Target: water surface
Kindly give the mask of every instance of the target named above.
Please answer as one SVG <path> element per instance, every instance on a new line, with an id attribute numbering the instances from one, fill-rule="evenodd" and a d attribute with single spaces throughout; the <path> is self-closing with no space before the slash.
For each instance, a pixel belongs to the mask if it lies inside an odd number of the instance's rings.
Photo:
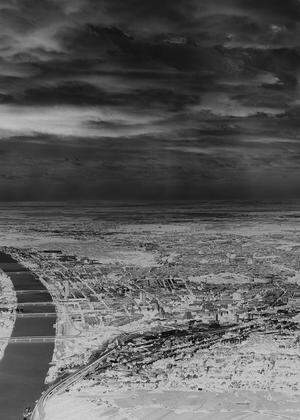
<path id="1" fill-rule="evenodd" d="M 9 343 L 6 348 L 4 356 L 0 363 L 0 420 L 14 420 L 23 419 L 22 415 L 23 411 L 26 406 L 33 406 L 45 387 L 44 383 L 52 356 L 54 348 L 54 343 L 36 343 Z M 37 314 L 44 312 L 54 312 L 54 307 L 51 296 L 48 292 L 45 292 L 45 288 L 32 273 L 14 260 L 8 255 L 0 252 L 0 267 L 11 279 L 17 293 L 18 308 L 23 312 L 20 313 L 33 314 L 30 318 L 17 317 L 15 323 L 12 334 L 13 337 L 24 337 L 55 336 L 54 324 L 56 320 L 55 312 L 49 317 L 45 318 Z M 28 304 L 33 302 L 50 302 L 46 305 Z"/>

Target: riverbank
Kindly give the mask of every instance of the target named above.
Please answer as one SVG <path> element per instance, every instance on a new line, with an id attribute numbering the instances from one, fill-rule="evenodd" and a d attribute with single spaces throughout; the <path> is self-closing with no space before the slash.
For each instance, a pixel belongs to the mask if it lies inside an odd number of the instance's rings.
<path id="1" fill-rule="evenodd" d="M 16 294 L 11 281 L 9 277 L 0 269 L 0 330 L 0 361 L 4 354 L 5 349 L 8 343 L 8 339 L 12 333 L 16 315 L 17 299 Z"/>

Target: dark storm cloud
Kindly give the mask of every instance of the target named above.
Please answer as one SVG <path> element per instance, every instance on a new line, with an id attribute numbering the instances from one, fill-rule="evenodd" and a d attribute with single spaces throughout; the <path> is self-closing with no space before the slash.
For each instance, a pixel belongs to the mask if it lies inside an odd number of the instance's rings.
<path id="1" fill-rule="evenodd" d="M 298 137 L 299 89 L 299 1 L 249 0 L 152 0 L 7 0 L 0 3 L 0 198 L 25 199 L 89 198 L 118 197 L 149 198 L 189 198 L 263 195 L 268 191 L 281 196 L 296 194 L 300 170 Z"/>
<path id="2" fill-rule="evenodd" d="M 145 33 L 159 33 L 165 30 L 171 30 L 181 31 L 184 27 L 188 27 L 195 20 L 195 16 L 198 6 L 198 2 L 191 0 L 166 0 L 162 2 L 157 0 L 151 2 L 134 0 L 123 1 L 117 0 L 106 0 L 102 1 L 92 0 L 87 0 L 78 3 L 79 7 L 73 15 L 74 19 L 78 19 L 82 22 L 88 22 L 106 25 L 120 26 L 129 28 L 134 31 Z"/>
<path id="3" fill-rule="evenodd" d="M 277 197 L 284 197 L 286 193 L 295 195 L 298 187 L 293 180 L 300 175 L 299 159 L 300 145 L 292 138 L 282 135 L 278 137 L 278 128 L 284 124 L 284 120 L 270 123 L 266 118 L 254 117 L 247 122 L 248 128 L 246 132 L 244 119 L 219 120 L 212 118 L 209 131 L 208 116 L 206 123 L 207 132 L 200 136 L 193 130 L 187 129 L 184 136 L 176 141 L 168 136 L 138 136 L 127 138 L 121 136 L 113 141 L 104 137 L 100 142 L 83 138 L 70 137 L 62 143 L 60 136 L 21 136 L 12 138 L 1 145 L 1 155 L 4 159 L 0 171 L 0 193 L 12 195 L 14 190 L 25 199 L 35 198 L 37 189 L 40 197 L 53 199 L 85 197 L 90 198 L 176 198 L 244 197 L 249 199 L 249 193 L 254 190 L 256 197 L 267 195 L 276 179 Z M 224 136 L 225 126 L 229 128 L 233 122 L 237 126 Z M 265 136 L 258 136 L 255 131 L 259 125 Z M 13 173 L 9 170 L 14 167 Z"/>
<path id="4" fill-rule="evenodd" d="M 205 0 L 200 2 L 196 0 L 167 0 L 163 1 L 155 0 L 150 2 L 143 0 L 83 0 L 79 1 L 31 0 L 8 1 L 0 10 L 0 17 L 2 28 L 8 28 L 16 32 L 24 33 L 34 30 L 53 26 L 58 28 L 69 27 L 79 27 L 88 23 L 96 25 L 122 27 L 134 33 L 165 34 L 171 32 L 193 34 L 199 33 L 199 22 L 203 23 L 203 18 L 209 16 L 209 20 L 214 19 L 214 16 L 225 17 L 242 31 L 244 22 L 244 31 L 255 29 L 262 31 L 262 23 L 276 23 L 284 22 L 288 27 L 293 22 L 299 22 L 300 9 L 298 0 L 278 1 L 266 0 L 262 1 L 254 0 L 233 0 L 225 2 L 221 0 Z M 234 22 L 235 15 L 241 17 L 241 22 Z M 222 31 L 222 28 L 215 27 L 214 32 Z"/>
<path id="5" fill-rule="evenodd" d="M 152 86 L 147 89 L 133 87 L 124 92 L 111 92 L 107 89 L 100 88 L 90 83 L 82 82 L 78 81 L 68 81 L 61 83 L 53 83 L 46 85 L 43 84 L 29 89 L 19 90 L 14 94 L 0 94 L 0 102 L 9 104 L 28 105 L 36 106 L 41 105 L 47 106 L 52 105 L 86 105 L 95 106 L 97 105 L 122 107 L 125 109 L 139 107 L 139 109 L 146 109 L 150 106 L 154 108 L 162 108 L 174 111 L 178 111 L 188 105 L 197 104 L 199 101 L 199 95 L 183 88 L 177 90 L 161 86 L 156 87 Z"/>
<path id="6" fill-rule="evenodd" d="M 59 2 L 48 0 L 18 0 L 9 2 L 8 2 L 0 8 L 0 16 L 2 28 L 14 29 L 14 31 L 22 33 L 44 26 L 56 21 L 64 16 L 63 10 L 60 6 Z"/>
<path id="7" fill-rule="evenodd" d="M 297 22 L 300 18 L 300 5 L 298 0 L 287 0 L 283 1 L 277 0 L 240 0 L 236 3 L 241 7 L 254 12 L 258 15 L 262 13 L 265 18 L 276 18 L 280 20 L 289 19 Z"/>
<path id="8" fill-rule="evenodd" d="M 277 2 L 271 1 L 253 1 L 233 0 L 229 1 L 217 0 L 205 0 L 200 2 L 196 0 L 153 2 L 130 0 L 125 2 L 120 0 L 101 1 L 101 8 L 98 1 L 87 1 L 77 14 L 81 16 L 80 21 L 83 25 L 87 21 L 96 25 L 111 25 L 120 27 L 139 36 L 148 37 L 155 36 L 161 39 L 171 34 L 181 34 L 188 40 L 200 43 L 217 44 L 233 38 L 235 42 L 257 44 L 287 45 L 295 42 L 295 31 L 299 29 L 299 16 L 300 10 L 298 1 Z"/>
<path id="9" fill-rule="evenodd" d="M 274 19 L 280 21 L 293 21 L 297 22 L 299 20 L 300 10 L 299 2 L 295 0 L 279 1 L 275 0 L 204 0 L 200 1 L 196 0 L 166 0 L 164 1 L 154 0 L 150 2 L 145 0 L 107 0 L 99 2 L 98 0 L 88 0 L 81 3 L 83 5 L 78 10 L 78 14 L 81 14 L 82 18 L 92 20 L 95 18 L 99 22 L 111 23 L 128 26 L 144 31 L 157 32 L 163 25 L 164 29 L 180 31 L 187 30 L 193 30 L 197 24 L 199 18 L 204 15 L 237 15 L 241 16 L 245 15 L 254 16 L 260 21 L 264 20 L 269 22 Z"/>
<path id="10" fill-rule="evenodd" d="M 104 91 L 90 84 L 81 82 L 67 82 L 55 85 L 35 87 L 35 88 L 25 90 L 22 96 L 18 97 L 20 103 L 27 104 L 54 105 L 65 104 L 88 105 L 110 105 L 118 103 L 118 98 L 115 98 Z"/>

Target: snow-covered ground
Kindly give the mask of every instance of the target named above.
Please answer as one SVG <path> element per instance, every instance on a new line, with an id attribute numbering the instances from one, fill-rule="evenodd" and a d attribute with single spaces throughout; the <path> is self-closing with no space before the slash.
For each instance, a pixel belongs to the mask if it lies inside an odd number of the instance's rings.
<path id="1" fill-rule="evenodd" d="M 0 273 L 0 304 L 5 305 L 8 311 L 0 311 L 0 361 L 3 356 L 4 351 L 8 343 L 7 338 L 11 335 L 15 319 L 16 299 L 16 294 L 14 290 L 13 286 L 8 276 L 1 270 Z"/>
<path id="2" fill-rule="evenodd" d="M 47 406 L 45 420 L 126 420 L 217 420 L 295 420 L 299 418 L 300 410 L 300 401 L 294 398 L 290 398 L 280 393 L 262 392 L 256 393 L 247 391 L 216 393 L 217 392 L 162 390 L 160 391 L 145 391 L 109 392 L 101 394 L 96 392 L 88 394 L 83 392 L 66 394 L 53 398 Z"/>

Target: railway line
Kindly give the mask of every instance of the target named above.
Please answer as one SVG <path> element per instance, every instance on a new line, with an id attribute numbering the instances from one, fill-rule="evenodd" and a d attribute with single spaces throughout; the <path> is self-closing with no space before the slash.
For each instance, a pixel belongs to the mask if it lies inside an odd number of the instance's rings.
<path id="1" fill-rule="evenodd" d="M 81 368 L 76 372 L 59 381 L 46 390 L 38 401 L 29 420 L 44 420 L 45 416 L 45 408 L 47 401 L 56 395 L 63 393 L 71 386 L 84 377 L 96 370 L 99 365 L 109 356 L 114 352 L 130 341 L 138 337 L 143 337 L 145 334 L 135 333 L 128 334 L 126 333 L 122 333 L 111 342 L 107 347 L 97 358 L 97 360 L 93 360 L 87 365 Z M 213 337 L 209 340 L 201 344 L 199 348 L 209 347 L 210 346 L 221 339 L 222 335 L 226 332 L 239 330 L 241 328 L 233 325 L 228 327 L 218 328 L 213 328 L 209 330 L 209 334 L 218 334 L 218 337 Z M 243 328 L 248 328 L 254 324 L 249 324 Z M 156 344 L 161 344 L 161 337 Z M 176 334 L 175 330 L 168 332 Z"/>

